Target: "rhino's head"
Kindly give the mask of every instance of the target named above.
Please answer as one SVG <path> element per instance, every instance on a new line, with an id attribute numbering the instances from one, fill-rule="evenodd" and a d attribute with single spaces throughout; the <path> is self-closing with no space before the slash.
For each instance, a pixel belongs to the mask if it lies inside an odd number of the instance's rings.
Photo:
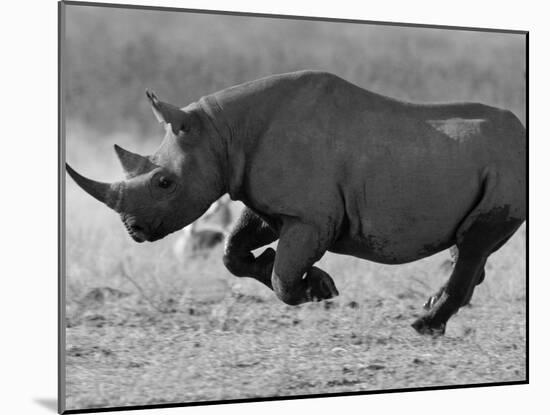
<path id="1" fill-rule="evenodd" d="M 193 110 L 183 110 L 158 100 L 154 93 L 146 92 L 156 118 L 165 126 L 166 133 L 159 149 L 152 156 L 143 156 L 133 153 L 115 145 L 115 150 L 126 175 L 126 180 L 113 183 L 103 183 L 88 179 L 78 173 L 67 164 L 67 172 L 86 192 L 119 213 L 131 237 L 138 242 L 157 240 L 188 225 L 202 215 L 214 201 L 224 193 L 224 187 L 214 142 L 198 114 Z"/>

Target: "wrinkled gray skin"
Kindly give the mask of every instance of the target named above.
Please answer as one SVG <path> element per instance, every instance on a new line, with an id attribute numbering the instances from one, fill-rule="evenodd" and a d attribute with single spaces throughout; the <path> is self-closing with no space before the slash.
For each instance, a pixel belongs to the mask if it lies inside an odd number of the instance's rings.
<path id="1" fill-rule="evenodd" d="M 234 275 L 254 278 L 271 288 L 282 301 L 292 305 L 331 298 L 339 294 L 330 275 L 313 265 L 328 251 L 388 264 L 399 264 L 417 260 L 456 245 L 457 262 L 447 283 L 425 303 L 426 313 L 412 324 L 419 333 L 443 334 L 447 320 L 471 298 L 475 285 L 482 281 L 487 257 L 502 246 L 526 218 L 526 130 L 511 112 L 475 103 L 419 105 L 401 102 L 367 91 L 328 73 L 306 71 L 268 77 L 221 91 L 179 110 L 148 93 L 155 115 L 167 128 L 161 146 L 153 156 L 142 157 L 116 147 L 128 179 L 111 185 L 88 180 L 67 166 L 69 174 L 89 193 L 120 213 L 131 235 L 137 242 L 157 240 L 195 221 L 225 192 L 247 206 L 227 241 L 223 263 Z M 250 252 L 279 239 L 277 251 L 268 248 L 257 258 Z"/>

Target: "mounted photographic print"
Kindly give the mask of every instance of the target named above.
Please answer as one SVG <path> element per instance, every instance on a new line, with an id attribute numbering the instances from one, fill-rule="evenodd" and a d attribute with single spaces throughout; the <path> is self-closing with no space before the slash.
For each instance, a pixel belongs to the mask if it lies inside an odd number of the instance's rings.
<path id="1" fill-rule="evenodd" d="M 331 396 L 527 382 L 527 121 L 526 92 L 527 32 L 399 24 L 120 5 L 100 5 L 66 1 L 60 3 L 60 300 L 59 397 L 60 413 Z"/>

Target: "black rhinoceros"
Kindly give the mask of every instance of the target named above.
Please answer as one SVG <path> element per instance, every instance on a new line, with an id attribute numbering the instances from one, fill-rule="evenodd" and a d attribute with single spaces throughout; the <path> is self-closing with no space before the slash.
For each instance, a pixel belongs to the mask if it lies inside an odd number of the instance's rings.
<path id="1" fill-rule="evenodd" d="M 437 104 L 422 105 L 398 101 L 363 89 L 327 72 L 304 71 L 267 77 L 223 90 L 180 109 L 159 100 L 154 93 L 146 92 L 156 116 L 167 129 L 160 148 L 152 156 L 141 156 L 114 146 L 127 175 L 126 180 L 110 184 L 88 180 L 66 165 L 68 173 L 84 190 L 119 213 L 132 238 L 138 242 L 158 240 L 196 220 L 224 193 L 247 206 L 226 243 L 223 263 L 236 276 L 254 278 L 271 288 L 282 302 L 293 305 L 330 298 L 339 294 L 329 274 L 313 265 L 328 251 L 387 264 L 401 264 L 423 258 L 455 245 L 459 256 L 448 282 L 427 302 L 427 312 L 412 324 L 419 333 L 443 333 L 448 319 L 471 298 L 474 286 L 483 280 L 486 259 L 509 239 L 526 218 L 526 131 L 518 119 L 509 111 L 475 103 Z M 251 251 L 278 240 L 277 252 L 269 248 L 256 258 Z"/>

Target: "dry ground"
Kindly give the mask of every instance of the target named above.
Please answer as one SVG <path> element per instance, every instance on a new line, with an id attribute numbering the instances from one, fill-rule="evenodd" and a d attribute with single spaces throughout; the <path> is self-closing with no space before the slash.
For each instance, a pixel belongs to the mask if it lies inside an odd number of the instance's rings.
<path id="1" fill-rule="evenodd" d="M 450 321 L 446 335 L 438 338 L 419 336 L 409 325 L 421 311 L 421 304 L 445 279 L 450 269 L 446 252 L 415 263 L 401 266 L 385 266 L 327 253 L 320 265 L 333 275 L 342 296 L 332 301 L 292 307 L 281 304 L 269 290 L 255 281 L 230 276 L 221 263 L 221 249 L 217 249 L 207 258 L 184 264 L 172 257 L 169 237 L 161 246 L 126 246 L 122 251 L 126 259 L 102 256 L 114 246 L 111 238 L 98 235 L 93 253 L 76 252 L 84 266 L 69 267 L 67 318 L 67 408 L 74 408 L 196 401 L 320 393 L 525 380 L 525 230 L 523 226 L 509 243 L 493 256 L 488 264 L 486 282 L 476 290 L 472 306 L 464 309 Z"/>

